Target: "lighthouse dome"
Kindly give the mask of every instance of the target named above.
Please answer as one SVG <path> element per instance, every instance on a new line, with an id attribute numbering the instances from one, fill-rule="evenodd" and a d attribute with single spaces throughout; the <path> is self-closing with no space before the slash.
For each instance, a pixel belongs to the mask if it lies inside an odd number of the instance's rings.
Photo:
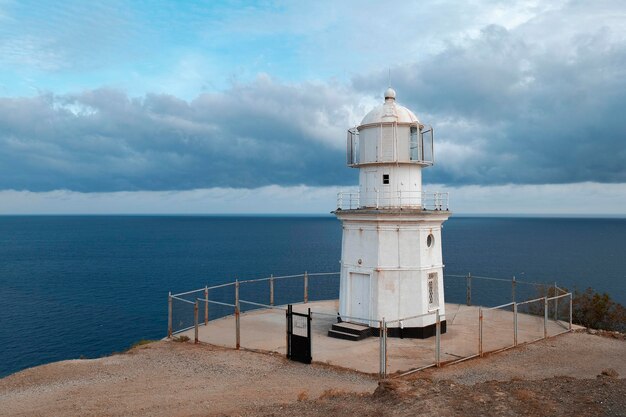
<path id="1" fill-rule="evenodd" d="M 419 120 L 412 111 L 396 103 L 396 93 L 394 89 L 388 88 L 385 92 L 385 101 L 382 105 L 378 106 L 369 112 L 363 119 L 360 126 L 366 125 L 395 122 L 399 124 L 420 124 Z"/>

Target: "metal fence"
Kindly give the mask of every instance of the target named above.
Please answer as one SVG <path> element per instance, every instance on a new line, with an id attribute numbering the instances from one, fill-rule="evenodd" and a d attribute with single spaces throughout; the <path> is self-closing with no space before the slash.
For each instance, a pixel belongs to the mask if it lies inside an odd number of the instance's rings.
<path id="1" fill-rule="evenodd" d="M 361 371 L 378 374 L 381 378 L 406 375 L 426 368 L 445 366 L 571 331 L 572 327 L 572 294 L 555 285 L 501 278 L 452 274 L 444 276 L 446 296 L 445 313 L 442 307 L 421 315 L 391 320 L 341 316 L 340 320 L 368 323 L 379 337 L 374 348 L 360 351 Z M 301 274 L 240 280 L 181 293 L 168 295 L 168 338 L 184 333 L 194 340 L 229 347 L 281 352 L 286 350 L 285 316 L 287 304 L 305 303 L 312 313 L 313 346 L 322 339 L 339 316 L 336 304 L 322 308 L 322 303 L 310 303 L 339 299 L 339 272 Z M 430 318 L 435 324 L 435 336 L 427 339 L 405 339 L 388 336 L 388 328 L 402 327 L 419 318 Z M 355 342 L 336 341 L 347 349 Z"/>
<path id="2" fill-rule="evenodd" d="M 337 210 L 349 210 L 378 208 L 417 208 L 425 210 L 445 211 L 449 210 L 449 192 L 425 191 L 417 191 L 403 190 L 394 191 L 374 190 L 374 191 L 362 193 L 358 192 L 339 192 L 337 195 Z"/>
<path id="3" fill-rule="evenodd" d="M 305 272 L 301 274 L 280 276 L 272 276 L 256 279 L 237 280 L 219 285 L 206 287 L 181 293 L 168 295 L 168 338 L 194 328 L 195 332 L 194 339 L 198 341 L 199 327 L 208 325 L 210 321 L 234 315 L 236 327 L 232 345 L 239 349 L 241 340 L 241 314 L 258 309 L 274 310 L 282 312 L 286 311 L 286 305 L 314 301 L 337 299 L 339 294 L 339 273 L 310 273 Z"/>

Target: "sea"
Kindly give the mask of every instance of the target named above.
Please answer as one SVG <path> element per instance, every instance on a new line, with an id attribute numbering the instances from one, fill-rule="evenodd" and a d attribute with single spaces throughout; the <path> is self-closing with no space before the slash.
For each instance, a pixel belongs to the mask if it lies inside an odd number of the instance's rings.
<path id="1" fill-rule="evenodd" d="M 230 281 L 284 275 L 339 271 L 342 226 L 332 215 L 314 217 L 275 216 L 0 216 L 0 377 L 30 367 L 64 359 L 100 357 L 124 350 L 140 339 L 159 339 L 167 335 L 167 291 L 175 293 Z M 555 284 L 563 288 L 583 290 L 588 287 L 607 293 L 616 301 L 626 304 L 626 218 L 547 218 L 467 217 L 453 216 L 444 225 L 442 240 L 446 279 L 446 301 L 464 302 L 466 293 L 466 275 L 489 277 Z M 472 279 L 473 302 L 493 304 L 510 296 L 509 282 Z M 333 287 L 338 281 L 328 281 L 326 285 Z"/>

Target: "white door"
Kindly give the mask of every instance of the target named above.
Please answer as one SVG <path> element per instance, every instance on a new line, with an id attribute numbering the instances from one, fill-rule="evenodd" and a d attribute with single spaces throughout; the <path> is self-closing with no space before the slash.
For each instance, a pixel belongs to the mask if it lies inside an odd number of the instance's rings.
<path id="1" fill-rule="evenodd" d="M 350 273 L 350 311 L 349 316 L 357 318 L 357 319 L 350 319 L 351 322 L 359 322 L 365 324 L 369 324 L 368 320 L 356 320 L 359 318 L 369 319 L 370 299 L 370 275 L 361 273 Z"/>
<path id="2" fill-rule="evenodd" d="M 378 170 L 369 170 L 365 172 L 365 194 L 364 199 L 361 203 L 362 206 L 367 207 L 377 207 L 377 195 L 379 182 L 378 181 Z"/>

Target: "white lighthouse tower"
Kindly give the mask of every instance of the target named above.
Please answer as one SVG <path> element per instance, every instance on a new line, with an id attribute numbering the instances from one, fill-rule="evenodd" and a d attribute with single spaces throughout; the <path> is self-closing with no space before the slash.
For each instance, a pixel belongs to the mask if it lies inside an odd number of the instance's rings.
<path id="1" fill-rule="evenodd" d="M 377 327 L 377 321 L 383 318 L 388 321 L 412 317 L 439 310 L 442 333 L 446 330 L 443 282 L 443 270 L 441 236 L 442 223 L 449 218 L 447 193 L 428 193 L 422 191 L 422 169 L 434 164 L 433 129 L 420 122 L 410 110 L 396 103 L 396 92 L 390 87 L 385 93 L 385 101 L 366 115 L 359 126 L 348 131 L 347 150 L 347 162 L 350 167 L 359 168 L 359 193 L 339 193 L 338 208 L 334 213 L 343 224 L 339 314 L 343 321 Z M 388 336 L 426 338 L 435 334 L 435 313 L 423 317 L 406 320 L 389 327 Z M 341 332 L 331 331 L 330 336 L 342 337 Z"/>

